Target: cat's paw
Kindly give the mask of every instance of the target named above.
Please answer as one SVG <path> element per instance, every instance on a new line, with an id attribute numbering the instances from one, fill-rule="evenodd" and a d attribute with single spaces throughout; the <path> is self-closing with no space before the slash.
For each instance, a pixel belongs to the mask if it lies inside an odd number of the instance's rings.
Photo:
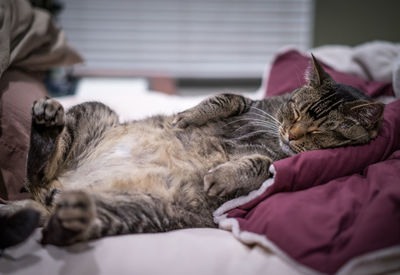
<path id="1" fill-rule="evenodd" d="M 183 128 L 181 129 L 187 128 L 191 123 L 192 125 L 190 115 L 186 112 L 182 112 L 177 114 L 176 114 L 174 119 L 172 123 L 173 126 L 179 128 Z"/>
<path id="2" fill-rule="evenodd" d="M 57 100 L 49 98 L 43 98 L 34 102 L 31 110 L 32 118 L 35 123 L 39 125 L 43 125 L 47 127 L 56 126 L 60 126 L 64 125 L 65 121 L 65 115 L 64 110 L 61 104 Z"/>
<path id="3" fill-rule="evenodd" d="M 181 128 L 186 128 L 189 124 L 189 123 L 185 117 L 182 113 L 178 113 L 175 117 L 173 121 L 172 120 L 172 124 L 174 127 Z"/>
<path id="4" fill-rule="evenodd" d="M 237 177 L 235 177 L 231 165 L 227 164 L 223 164 L 211 170 L 204 176 L 203 180 L 204 186 L 204 190 L 208 196 L 214 197 L 216 196 L 223 197 L 231 194 L 237 190 Z"/>
<path id="5" fill-rule="evenodd" d="M 56 205 L 54 212 L 50 218 L 47 225 L 43 230 L 42 244 L 51 244 L 61 246 L 69 245 L 79 241 L 84 241 L 89 239 L 89 235 L 96 218 L 94 201 L 88 193 L 78 190 L 73 190 L 71 191 L 66 191 L 60 195 L 60 197 Z"/>
<path id="6" fill-rule="evenodd" d="M 204 117 L 194 110 L 191 110 L 191 109 L 186 111 L 176 114 L 172 124 L 175 127 L 184 129 L 191 125 L 198 126 L 204 125 L 207 121 Z"/>
<path id="7" fill-rule="evenodd" d="M 19 210 L 15 213 L 0 212 L 0 222 L 2 226 L 1 231 L 2 232 L 0 240 L 0 250 L 8 247 L 13 246 L 27 239 L 37 227 L 39 223 L 40 217 L 40 213 L 32 209 L 27 208 Z M 6 206 L 0 208 L 3 210 Z"/>

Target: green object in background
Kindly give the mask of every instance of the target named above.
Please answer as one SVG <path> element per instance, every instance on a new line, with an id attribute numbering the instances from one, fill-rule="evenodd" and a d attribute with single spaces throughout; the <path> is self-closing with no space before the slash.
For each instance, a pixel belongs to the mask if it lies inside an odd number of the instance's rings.
<path id="1" fill-rule="evenodd" d="M 44 80 L 44 84 L 45 84 L 48 91 L 49 95 L 53 97 L 66 96 L 75 94 L 78 82 L 78 78 L 73 76 L 70 71 L 70 68 L 59 67 L 48 71 L 48 72 Z"/>
<path id="2" fill-rule="evenodd" d="M 315 0 L 314 37 L 314 47 L 329 44 L 338 44 L 354 46 L 366 42 L 374 40 L 384 40 L 394 42 L 400 42 L 400 1 L 396 0 L 385 0 L 381 1 L 373 0 Z"/>

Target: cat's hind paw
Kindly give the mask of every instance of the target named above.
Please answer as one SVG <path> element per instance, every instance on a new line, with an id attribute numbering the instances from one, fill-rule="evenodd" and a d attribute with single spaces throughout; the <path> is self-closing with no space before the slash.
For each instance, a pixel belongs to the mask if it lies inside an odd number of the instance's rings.
<path id="1" fill-rule="evenodd" d="M 96 217 L 95 210 L 96 210 L 94 202 L 90 195 L 84 191 L 76 190 L 66 191 L 61 194 L 53 214 L 50 218 L 46 227 L 43 229 L 42 244 L 51 244 L 61 246 L 69 245 L 76 242 L 88 240 L 90 237 L 90 233 Z"/>
<path id="2" fill-rule="evenodd" d="M 60 103 L 57 100 L 49 98 L 43 98 L 34 102 L 31 110 L 32 118 L 35 123 L 39 125 L 43 125 L 47 127 L 56 126 L 60 126 L 64 125 L 65 121 L 65 116 L 64 109 Z"/>

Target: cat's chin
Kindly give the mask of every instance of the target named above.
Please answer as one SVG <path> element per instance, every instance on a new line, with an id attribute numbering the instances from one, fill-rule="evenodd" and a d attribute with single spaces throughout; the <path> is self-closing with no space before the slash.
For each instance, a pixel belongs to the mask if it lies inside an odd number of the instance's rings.
<path id="1" fill-rule="evenodd" d="M 289 156 L 292 156 L 296 154 L 297 153 L 293 151 L 288 144 L 284 143 L 281 139 L 279 140 L 280 146 L 283 152 Z"/>

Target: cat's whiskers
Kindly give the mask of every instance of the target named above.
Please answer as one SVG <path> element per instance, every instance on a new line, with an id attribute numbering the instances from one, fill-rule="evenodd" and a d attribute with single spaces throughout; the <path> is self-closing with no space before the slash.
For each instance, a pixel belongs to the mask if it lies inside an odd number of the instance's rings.
<path id="1" fill-rule="evenodd" d="M 267 124 L 263 122 L 252 122 L 254 123 L 250 123 L 250 125 L 258 126 L 262 126 L 268 129 L 275 130 L 275 131 L 279 131 L 279 127 L 275 125 L 271 124 Z"/>
<path id="2" fill-rule="evenodd" d="M 233 132 L 236 132 L 246 127 L 255 126 L 260 126 L 265 127 L 265 129 L 277 131 L 280 129 L 275 125 L 270 124 L 266 124 L 263 122 L 255 122 L 253 123 L 245 124 L 234 130 L 236 131 Z"/>
<path id="3" fill-rule="evenodd" d="M 225 124 L 224 126 L 228 126 L 228 125 L 236 123 L 242 121 L 256 121 L 264 123 L 269 125 L 274 126 L 278 128 L 276 124 L 272 123 L 271 121 L 267 121 L 259 119 L 251 118 L 244 118 L 242 119 L 241 119 L 233 121 L 230 122 Z"/>
<path id="4" fill-rule="evenodd" d="M 268 117 L 264 115 L 257 113 L 250 113 L 252 114 L 248 114 L 248 116 L 255 115 L 259 116 L 260 117 L 264 120 L 274 124 L 277 124 L 279 126 L 281 124 L 278 120 L 278 122 L 275 120 L 271 120 L 270 117 Z"/>
<path id="5" fill-rule="evenodd" d="M 280 127 L 275 124 L 260 120 L 254 119 L 254 120 L 249 123 L 249 124 L 253 124 L 253 125 L 257 124 L 260 125 L 264 125 L 266 127 L 271 128 L 276 130 L 280 129 L 278 128 Z"/>
<path id="6" fill-rule="evenodd" d="M 269 118 L 273 120 L 277 123 L 279 124 L 277 125 L 281 125 L 281 122 L 275 118 L 275 117 L 261 109 L 258 108 L 254 106 L 249 107 L 252 108 L 264 114 L 265 115 Z"/>
<path id="7" fill-rule="evenodd" d="M 267 130 L 256 130 L 258 131 L 254 131 L 250 133 L 243 135 L 239 137 L 233 139 L 241 139 L 253 136 L 260 133 L 265 133 L 273 135 L 277 135 L 277 133 L 276 132 L 272 132 Z"/>

